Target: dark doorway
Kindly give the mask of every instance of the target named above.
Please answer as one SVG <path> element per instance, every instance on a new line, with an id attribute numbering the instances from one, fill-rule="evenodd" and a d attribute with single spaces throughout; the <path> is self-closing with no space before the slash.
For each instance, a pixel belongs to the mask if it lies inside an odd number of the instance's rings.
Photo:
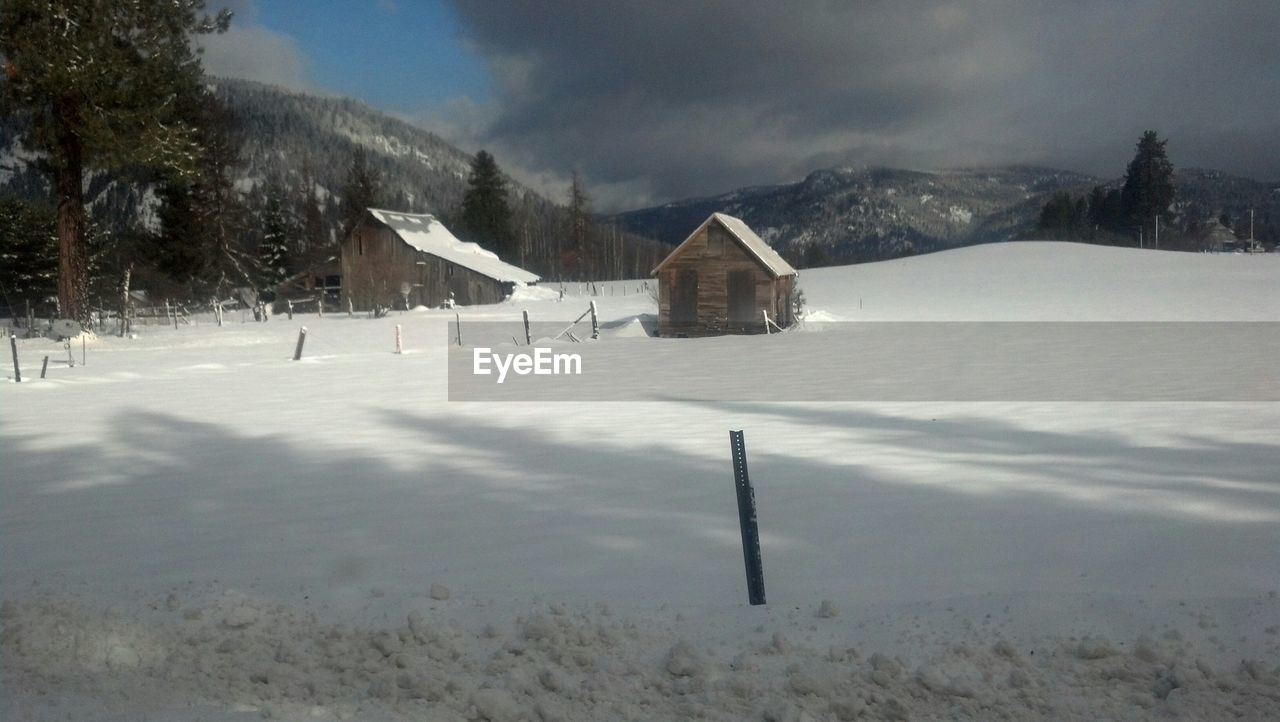
<path id="1" fill-rule="evenodd" d="M 754 321 L 756 312 L 755 285 L 754 274 L 749 270 L 736 270 L 728 272 L 727 285 L 729 320 L 734 323 L 750 323 Z"/>
<path id="2" fill-rule="evenodd" d="M 671 320 L 673 324 L 693 324 L 697 322 L 698 306 L 698 274 L 696 270 L 690 269 L 677 271 L 671 290 Z"/>
<path id="3" fill-rule="evenodd" d="M 453 299 L 458 305 L 471 305 L 475 302 L 470 296 L 468 284 L 464 276 L 458 274 L 452 276 L 449 280 L 448 286 Z"/>

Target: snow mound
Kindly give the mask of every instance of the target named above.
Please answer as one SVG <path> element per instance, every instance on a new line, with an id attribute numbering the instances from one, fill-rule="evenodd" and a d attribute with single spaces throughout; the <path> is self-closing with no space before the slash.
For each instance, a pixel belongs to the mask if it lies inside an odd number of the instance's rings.
<path id="1" fill-rule="evenodd" d="M 519 303 L 539 301 L 559 300 L 560 294 L 558 290 L 549 286 L 523 285 L 517 285 L 508 299 L 508 303 Z"/>
<path id="2" fill-rule="evenodd" d="M 1022 651 L 998 639 L 986 647 L 955 645 L 931 656 L 913 669 L 900 659 L 833 646 L 823 650 L 775 638 L 771 644 L 727 650 L 702 648 L 661 629 L 612 618 L 602 612 L 573 614 L 562 606 L 470 633 L 429 613 L 411 612 L 404 624 L 381 629 L 322 623 L 311 613 L 230 596 L 204 608 L 155 605 L 160 617 L 144 625 L 53 598 L 5 604 L 1 610 L 4 696 L 30 714 L 37 699 L 68 694 L 90 695 L 131 711 L 164 708 L 168 719 L 187 702 L 186 719 L 208 718 L 189 704 L 192 699 L 228 710 L 286 719 L 450 719 L 507 720 L 683 719 L 742 720 L 965 718 L 970 719 L 1053 719 L 1276 718 L 1280 713 L 1280 667 L 1246 659 L 1235 670 L 1215 670 L 1181 640 L 1139 640 L 1127 652 L 1104 640 L 1065 641 L 1056 648 Z"/>

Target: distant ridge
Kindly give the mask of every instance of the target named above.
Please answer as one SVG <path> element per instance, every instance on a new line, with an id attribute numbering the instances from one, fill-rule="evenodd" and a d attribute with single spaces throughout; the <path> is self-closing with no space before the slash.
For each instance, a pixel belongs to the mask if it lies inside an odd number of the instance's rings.
<path id="1" fill-rule="evenodd" d="M 890 258 L 986 242 L 998 242 L 1023 237 L 1034 229 L 1042 206 L 1056 192 L 1084 195 L 1095 185 L 1116 186 L 1119 182 L 1064 170 L 1026 166 L 957 169 L 932 172 L 882 168 L 848 168 L 816 170 L 797 183 L 744 188 L 716 196 L 683 200 L 613 216 L 625 229 L 669 243 L 677 243 L 712 212 L 724 212 L 740 218 L 791 261 L 803 263 L 806 256 L 819 256 L 827 263 L 857 262 Z M 1280 221 L 1280 184 L 1262 183 L 1220 172 L 1190 168 L 1176 170 L 1175 220 L 1183 224 L 1225 213 L 1237 219 L 1251 207 Z"/>

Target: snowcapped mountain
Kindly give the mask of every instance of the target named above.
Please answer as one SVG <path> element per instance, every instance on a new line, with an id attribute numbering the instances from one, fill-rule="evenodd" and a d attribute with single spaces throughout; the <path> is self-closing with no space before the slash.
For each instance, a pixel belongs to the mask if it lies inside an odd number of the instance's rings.
<path id="1" fill-rule="evenodd" d="M 1079 192 L 1101 181 L 1075 172 L 1031 167 L 1004 167 L 927 172 L 882 168 L 816 170 L 798 183 L 745 188 L 717 197 L 693 199 L 621 214 L 615 218 L 626 229 L 675 244 L 714 210 L 741 217 L 776 248 L 797 260 L 816 252 L 833 261 L 858 261 L 892 257 L 987 241 L 1006 240 L 1031 226 L 1048 195 L 1065 190 Z"/>
<path id="2" fill-rule="evenodd" d="M 260 190 L 269 178 L 280 178 L 290 193 L 305 193 L 308 185 L 331 231 L 337 228 L 339 198 L 355 149 L 364 148 L 370 167 L 381 177 L 385 204 L 409 212 L 447 213 L 459 204 L 466 187 L 471 156 L 432 133 L 347 98 L 315 96 L 237 79 L 212 79 L 211 88 L 230 111 L 233 137 L 241 151 L 235 184 L 255 211 L 261 208 Z M 154 224 L 154 196 L 145 180 L 122 181 L 116 176 L 96 172 L 89 177 L 88 196 L 95 217 L 116 229 Z M 18 146 L 19 119 L 0 119 L 0 191 L 37 198 L 48 193 L 48 180 L 31 164 L 35 157 Z M 538 215 L 550 212 L 550 202 L 515 182 L 509 184 L 513 204 Z"/>
<path id="3" fill-rule="evenodd" d="M 710 213 L 718 210 L 742 218 L 785 256 L 803 264 L 806 259 L 830 262 L 851 262 L 881 259 L 972 244 L 1012 240 L 1035 228 L 1041 208 L 1053 193 L 1068 192 L 1075 197 L 1085 195 L 1094 186 L 1118 187 L 1120 182 L 1062 170 L 1015 166 L 926 172 L 879 168 L 818 170 L 798 183 L 746 188 L 715 197 L 693 199 L 621 214 L 614 219 L 627 230 L 677 244 Z M 1171 219 L 1184 229 L 1225 214 L 1237 228 L 1247 226 L 1248 210 L 1253 207 L 1259 226 L 1280 221 L 1280 184 L 1268 184 L 1216 171 L 1188 168 L 1175 171 L 1175 199 Z"/>
<path id="4" fill-rule="evenodd" d="M 232 112 L 236 139 L 240 145 L 242 166 L 237 186 L 247 192 L 261 186 L 270 175 L 311 176 L 318 201 L 329 202 L 342 189 L 354 150 L 365 149 L 371 167 L 381 176 L 388 203 L 404 211 L 442 213 L 458 203 L 465 190 L 471 156 L 432 133 L 347 98 L 314 96 L 247 81 L 220 79 L 214 82 L 214 92 Z M 522 199 L 529 191 L 513 183 L 513 195 Z"/>

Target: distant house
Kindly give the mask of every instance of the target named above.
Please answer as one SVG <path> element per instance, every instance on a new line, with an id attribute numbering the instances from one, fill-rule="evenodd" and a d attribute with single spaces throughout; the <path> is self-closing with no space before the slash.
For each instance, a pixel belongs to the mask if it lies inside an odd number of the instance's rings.
<path id="1" fill-rule="evenodd" d="M 738 333 L 761 333 L 765 332 L 764 313 L 778 326 L 787 327 L 793 322 L 791 299 L 798 273 L 741 220 L 721 213 L 714 213 L 652 271 L 659 283 L 659 334 L 665 336 L 701 336 Z"/>
<path id="2" fill-rule="evenodd" d="M 343 241 L 341 248 L 341 286 L 344 299 L 350 299 L 357 310 L 368 310 L 376 306 L 439 306 L 450 300 L 461 305 L 496 303 L 508 296 L 516 286 L 537 282 L 539 276 L 505 262 L 479 245 L 458 240 L 434 215 L 412 214 L 370 208 Z"/>
<path id="3" fill-rule="evenodd" d="M 1231 252 L 1246 249 L 1249 243 L 1238 240 L 1233 232 L 1218 220 L 1214 220 L 1207 230 L 1205 244 L 1208 250 L 1216 252 Z"/>

